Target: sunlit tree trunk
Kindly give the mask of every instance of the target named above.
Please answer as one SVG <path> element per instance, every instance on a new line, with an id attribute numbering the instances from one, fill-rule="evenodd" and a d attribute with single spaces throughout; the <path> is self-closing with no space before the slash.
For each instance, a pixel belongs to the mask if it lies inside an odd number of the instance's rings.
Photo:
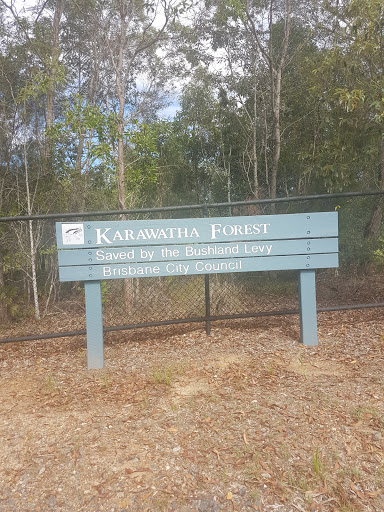
<path id="1" fill-rule="evenodd" d="M 35 318 L 40 321 L 40 313 L 37 282 L 36 261 L 36 254 L 33 230 L 33 221 L 29 219 L 28 224 L 29 245 L 30 253 L 31 276 L 33 292 L 34 308 Z M 29 171 L 27 157 L 27 124 L 25 119 L 24 122 L 24 138 L 23 142 L 24 162 L 25 183 L 26 189 L 27 211 L 28 216 L 32 215 L 32 200 L 29 182 Z M 24 101 L 24 112 L 26 112 L 26 101 Z"/>
<path id="2" fill-rule="evenodd" d="M 254 84 L 254 99 L 253 97 L 254 102 L 253 115 L 252 145 L 253 167 L 253 175 L 254 195 L 255 199 L 259 199 L 259 185 L 258 170 L 257 147 L 257 113 L 258 115 L 257 108 L 257 82 L 256 67 L 255 65 Z"/>

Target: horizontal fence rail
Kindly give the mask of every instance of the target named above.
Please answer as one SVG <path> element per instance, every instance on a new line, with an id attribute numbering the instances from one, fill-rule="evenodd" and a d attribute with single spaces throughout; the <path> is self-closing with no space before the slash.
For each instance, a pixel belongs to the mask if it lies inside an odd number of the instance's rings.
<path id="1" fill-rule="evenodd" d="M 380 238 L 383 234 L 381 222 L 375 236 L 367 236 L 367 227 L 376 208 L 376 214 L 384 195 L 384 191 L 372 191 L 305 196 L 157 208 L 48 214 L 27 216 L 1 217 L 0 247 L 8 248 L 1 251 L 1 269 L 4 285 L 0 284 L 3 315 L 0 343 L 52 339 L 85 334 L 84 292 L 82 283 L 59 283 L 57 250 L 55 242 L 55 221 L 72 222 L 106 219 L 119 220 L 123 214 L 128 221 L 144 219 L 152 228 L 156 219 L 172 219 L 176 216 L 194 219 L 208 217 L 211 223 L 214 218 L 226 216 L 237 218 L 243 216 L 314 212 L 339 212 L 339 224 L 340 268 L 318 270 L 318 312 L 358 309 L 379 308 L 384 307 L 384 286 L 380 259 L 375 254 L 381 247 Z M 170 325 L 204 323 L 208 334 L 213 321 L 298 314 L 298 295 L 295 271 L 276 272 L 272 270 L 264 273 L 226 274 L 150 277 L 144 280 L 129 279 L 129 286 L 123 284 L 127 279 L 102 281 L 102 295 L 104 315 L 104 332 Z M 38 321 L 33 320 L 33 292 L 28 237 L 31 222 L 36 249 L 36 279 L 42 319 Z M 277 259 L 280 250 L 286 259 L 291 249 L 294 255 L 301 252 L 300 246 L 290 247 L 294 241 L 282 239 L 275 247 Z M 200 243 L 200 253 L 195 258 L 192 254 L 187 257 L 202 260 L 212 257 Z M 104 258 L 104 254 L 94 247 L 91 258 Z M 60 266 L 72 257 L 62 250 Z M 152 243 L 147 249 L 156 252 L 162 248 Z M 243 242 L 237 247 L 241 255 L 246 249 Z M 114 249 L 117 258 L 129 257 Z M 140 263 L 140 254 L 135 254 L 135 264 Z M 268 239 L 264 239 L 262 244 L 267 251 Z M 179 256 L 170 256 L 177 262 Z M 221 241 L 223 249 L 226 241 Z"/>
<path id="2" fill-rule="evenodd" d="M 164 326 L 197 323 L 203 323 L 216 321 L 242 319 L 263 317 L 299 315 L 299 309 L 294 310 L 274 311 L 268 311 L 256 313 L 240 314 L 213 316 L 207 316 L 195 318 L 190 318 L 161 321 L 108 327 L 103 328 L 104 333 L 119 331 L 126 331 L 130 330 Z M 32 341 L 45 340 L 86 335 L 86 329 L 77 331 L 67 332 L 53 333 L 1 339 L 0 343 L 6 343 Z M 365 309 L 370 309 L 380 307 L 384 307 L 384 302 L 382 303 L 353 305 L 323 308 L 317 308 L 317 313 Z"/>
<path id="3" fill-rule="evenodd" d="M 320 194 L 304 196 L 296 196 L 271 199 L 264 199 L 218 203 L 206 203 L 195 205 L 185 205 L 162 207 L 135 209 L 120 210 L 98 211 L 69 213 L 67 212 L 52 214 L 30 215 L 20 215 L 9 217 L 0 217 L 0 222 L 12 222 L 32 220 L 51 220 L 85 218 L 99 216 L 110 216 L 133 215 L 138 214 L 176 212 L 192 210 L 196 210 L 203 211 L 203 217 L 208 209 L 231 208 L 244 206 L 246 207 L 260 205 L 265 205 L 305 201 L 314 201 L 334 199 L 379 196 L 383 195 L 384 191 L 369 191 L 367 192 L 351 192 L 328 194 Z"/>

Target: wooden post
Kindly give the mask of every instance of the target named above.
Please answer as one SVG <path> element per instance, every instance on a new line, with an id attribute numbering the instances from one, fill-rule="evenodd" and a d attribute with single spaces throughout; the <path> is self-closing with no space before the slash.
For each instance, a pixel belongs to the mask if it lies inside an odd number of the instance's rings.
<path id="1" fill-rule="evenodd" d="M 299 293 L 300 315 L 301 341 L 304 345 L 313 346 L 317 345 L 317 320 L 316 297 L 315 274 L 315 270 L 303 270 L 299 272 Z"/>
<path id="2" fill-rule="evenodd" d="M 210 306 L 210 277 L 207 273 L 204 277 L 205 277 L 205 305 L 206 325 L 206 333 L 209 337 L 211 333 L 211 323 L 209 319 L 211 313 Z"/>
<path id="3" fill-rule="evenodd" d="M 211 333 L 211 323 L 209 319 L 208 318 L 210 317 L 211 313 L 211 309 L 210 300 L 211 302 L 210 293 L 210 278 L 209 274 L 205 274 L 204 279 L 205 288 L 204 286 L 205 296 L 205 309 L 206 323 L 205 321 L 206 329 L 206 333 L 209 337 Z M 206 206 L 203 206 L 202 211 L 202 213 L 204 218 L 209 217 L 209 215 L 208 210 Z"/>
<path id="4" fill-rule="evenodd" d="M 84 281 L 85 298 L 86 318 L 87 342 L 87 355 L 88 369 L 96 369 L 103 368 L 104 362 L 103 333 L 102 303 L 101 288 L 101 281 Z"/>

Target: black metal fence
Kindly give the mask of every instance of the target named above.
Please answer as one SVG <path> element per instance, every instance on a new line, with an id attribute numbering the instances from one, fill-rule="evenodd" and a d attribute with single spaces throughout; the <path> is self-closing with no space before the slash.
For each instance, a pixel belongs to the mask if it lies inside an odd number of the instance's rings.
<path id="1" fill-rule="evenodd" d="M 339 210 L 340 268 L 317 271 L 317 303 L 319 311 L 384 306 L 384 283 L 381 259 L 377 254 L 383 244 L 381 239 L 384 192 L 376 192 L 335 194 L 228 203 L 120 211 L 9 217 L 0 218 L 0 312 L 2 323 L 0 342 L 20 341 L 30 339 L 52 338 L 85 333 L 85 310 L 82 283 L 59 283 L 58 278 L 55 236 L 55 221 L 82 218 L 119 220 L 123 213 L 126 219 L 214 217 L 279 213 L 291 213 Z M 129 298 L 121 280 L 103 281 L 102 286 L 105 331 L 177 323 L 204 322 L 209 333 L 211 320 L 298 313 L 297 274 L 291 271 L 198 276 L 156 277 L 130 280 Z M 38 299 L 40 320 L 35 319 Z"/>

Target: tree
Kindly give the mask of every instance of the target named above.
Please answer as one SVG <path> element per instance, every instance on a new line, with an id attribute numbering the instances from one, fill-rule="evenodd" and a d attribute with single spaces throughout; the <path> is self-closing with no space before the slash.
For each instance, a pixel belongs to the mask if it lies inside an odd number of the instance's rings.
<path id="1" fill-rule="evenodd" d="M 278 169 L 281 151 L 281 124 L 280 120 L 281 112 L 281 94 L 282 74 L 286 61 L 290 36 L 291 24 L 291 0 L 285 0 L 284 5 L 284 13 L 282 18 L 284 25 L 284 35 L 279 49 L 275 48 L 273 34 L 274 22 L 274 1 L 270 0 L 268 8 L 268 29 L 266 32 L 263 26 L 265 22 L 263 12 L 257 20 L 260 10 L 248 0 L 245 5 L 245 14 L 242 18 L 247 31 L 251 34 L 254 46 L 260 53 L 270 72 L 271 106 L 273 118 L 273 155 L 270 176 L 270 198 L 276 198 Z"/>
<path id="2" fill-rule="evenodd" d="M 108 12 L 101 21 L 101 26 L 109 52 L 109 56 L 114 75 L 117 104 L 117 156 L 116 154 L 118 200 L 119 208 L 126 209 L 125 173 L 126 169 L 124 157 L 125 135 L 126 126 L 137 116 L 137 104 L 133 112 L 128 109 L 127 94 L 131 94 L 130 102 L 132 106 L 133 95 L 137 97 L 135 90 L 137 75 L 144 70 L 145 63 L 151 63 L 150 57 L 156 58 L 153 52 L 165 37 L 165 30 L 170 19 L 174 14 L 173 6 L 164 0 L 160 3 L 155 1 L 144 3 L 132 0 L 128 1 L 119 0 L 116 12 L 112 2 L 109 6 Z M 159 8 L 161 8 L 164 19 L 162 26 L 157 30 L 154 24 Z"/>
<path id="3" fill-rule="evenodd" d="M 333 19 L 333 27 L 322 27 L 330 33 L 327 46 L 323 50 L 321 60 L 316 68 L 312 93 L 316 95 L 321 103 L 322 115 L 327 124 L 323 126 L 322 147 L 316 151 L 320 169 L 329 190 L 354 186 L 358 188 L 375 186 L 384 190 L 384 134 L 382 124 L 383 120 L 384 88 L 383 74 L 384 68 L 384 15 L 382 2 L 371 0 L 350 0 L 343 2 L 323 2 L 327 12 Z M 377 236 L 381 223 L 383 204 L 381 197 L 377 202 L 366 228 L 366 237 Z"/>
<path id="4" fill-rule="evenodd" d="M 254 197 L 260 197 L 260 175 L 258 162 L 260 146 L 264 145 L 265 183 L 268 188 L 268 195 L 272 198 L 276 197 L 279 164 L 281 149 L 282 76 L 286 66 L 289 47 L 292 15 L 291 0 L 280 2 L 269 1 L 233 0 L 228 3 L 207 0 L 206 5 L 208 11 L 213 13 L 207 29 L 212 32 L 212 47 L 217 50 L 223 50 L 225 54 L 228 80 L 225 86 L 228 92 L 228 97 L 236 96 L 236 101 L 243 107 L 238 113 L 243 125 L 245 120 L 248 127 L 250 144 L 243 154 L 251 164 L 253 177 L 249 181 L 249 171 L 246 170 L 247 180 Z M 272 148 L 272 158 L 269 157 L 268 148 Z M 272 130 L 268 128 L 271 120 Z M 258 133 L 264 134 L 259 138 Z"/>

